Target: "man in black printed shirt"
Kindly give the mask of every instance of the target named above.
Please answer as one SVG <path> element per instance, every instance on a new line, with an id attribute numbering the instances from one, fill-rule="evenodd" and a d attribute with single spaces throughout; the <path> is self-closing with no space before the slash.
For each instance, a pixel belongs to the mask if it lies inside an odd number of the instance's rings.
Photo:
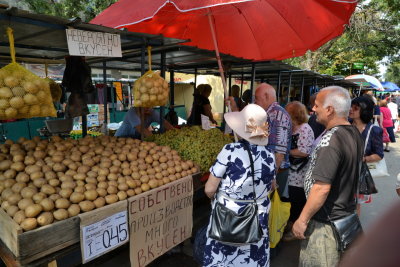
<path id="1" fill-rule="evenodd" d="M 336 86 L 331 86 L 321 90 L 318 94 L 313 109 L 317 117 L 317 121 L 325 126 L 326 130 L 311 156 L 310 165 L 305 177 L 304 184 L 307 201 L 299 218 L 293 226 L 293 232 L 296 237 L 303 239 L 301 247 L 299 266 L 337 266 L 341 256 L 336 246 L 335 236 L 329 223 L 328 216 L 333 220 L 342 218 L 355 212 L 356 207 L 355 198 L 355 184 L 359 176 L 360 165 L 362 161 L 363 149 L 363 142 L 358 130 L 349 123 L 347 119 L 351 103 L 349 93 L 343 88 Z"/>

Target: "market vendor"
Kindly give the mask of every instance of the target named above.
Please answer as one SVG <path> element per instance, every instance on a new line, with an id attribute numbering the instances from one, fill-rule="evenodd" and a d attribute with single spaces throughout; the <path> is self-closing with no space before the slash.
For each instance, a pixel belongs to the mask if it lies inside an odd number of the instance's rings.
<path id="1" fill-rule="evenodd" d="M 124 120 L 122 124 L 118 129 L 115 134 L 116 137 L 130 137 L 140 139 L 141 135 L 142 128 L 141 121 L 141 112 L 144 119 L 143 133 L 145 137 L 152 135 L 152 132 L 148 129 L 151 123 L 155 122 L 160 124 L 160 115 L 158 112 L 151 108 L 132 107 L 126 114 Z M 175 129 L 172 125 L 165 120 L 163 120 L 164 125 L 166 130 Z"/>

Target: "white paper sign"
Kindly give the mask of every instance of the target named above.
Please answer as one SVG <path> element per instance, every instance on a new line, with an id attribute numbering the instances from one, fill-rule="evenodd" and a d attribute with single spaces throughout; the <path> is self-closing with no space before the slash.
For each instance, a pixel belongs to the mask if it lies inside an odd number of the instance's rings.
<path id="1" fill-rule="evenodd" d="M 125 243 L 129 242 L 129 234 L 127 220 L 127 211 L 122 211 L 100 221 L 90 225 L 81 228 L 82 236 L 83 258 L 83 262 L 85 263 L 116 248 Z"/>
<path id="2" fill-rule="evenodd" d="M 201 114 L 201 117 L 202 129 L 207 130 L 211 129 L 210 128 L 210 124 L 209 117 L 207 116 L 205 116 Z"/>
<path id="3" fill-rule="evenodd" d="M 122 57 L 121 48 L 121 44 L 120 35 L 100 32 L 96 32 L 86 31 L 75 29 L 66 29 L 66 34 L 69 52 L 70 55 L 77 56 L 83 56 L 106 57 Z"/>

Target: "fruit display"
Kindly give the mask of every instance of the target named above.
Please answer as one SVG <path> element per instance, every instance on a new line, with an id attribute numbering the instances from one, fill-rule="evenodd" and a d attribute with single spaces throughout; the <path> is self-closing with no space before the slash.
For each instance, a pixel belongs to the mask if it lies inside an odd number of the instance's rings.
<path id="1" fill-rule="evenodd" d="M 70 139 L 64 140 L 54 135 L 49 142 L 36 137 L 31 140 L 21 138 L 15 143 L 10 140 L 0 146 L 0 198 L 1 208 L 19 224 L 23 230 L 27 231 L 89 211 L 105 206 L 152 189 L 192 174 L 198 171 L 192 161 L 183 161 L 176 151 L 167 146 L 159 146 L 151 142 L 145 142 L 129 138 L 119 138 L 107 136 L 100 136 L 95 138 L 88 136 L 78 140 Z"/>
<path id="2" fill-rule="evenodd" d="M 82 130 L 72 130 L 70 133 L 70 137 L 73 139 L 79 139 L 83 137 L 83 135 Z M 89 130 L 88 129 L 87 134 L 90 136 L 95 137 L 100 136 L 103 134 L 100 132 L 95 131 Z"/>
<path id="3" fill-rule="evenodd" d="M 134 107 L 144 107 L 163 106 L 167 103 L 169 92 L 169 87 L 168 83 L 161 77 L 160 77 L 158 72 L 153 72 L 152 70 L 148 71 L 134 83 Z"/>
<path id="4" fill-rule="evenodd" d="M 25 69 L 25 68 L 16 63 L 11 63 L 1 69 L 0 70 L 0 120 L 11 119 L 19 119 L 23 118 L 56 116 L 56 112 L 51 97 L 49 83 Z"/>
<path id="5" fill-rule="evenodd" d="M 199 165 L 201 171 L 206 173 L 215 161 L 217 156 L 225 144 L 233 142 L 232 138 L 228 135 L 223 134 L 219 129 L 204 130 L 198 126 L 192 126 L 190 127 L 184 127 L 179 130 L 171 130 L 159 135 L 153 135 L 146 139 L 147 141 L 151 141 L 163 146 L 164 145 L 170 146 L 171 148 L 176 150 L 183 159 L 192 161 Z"/>

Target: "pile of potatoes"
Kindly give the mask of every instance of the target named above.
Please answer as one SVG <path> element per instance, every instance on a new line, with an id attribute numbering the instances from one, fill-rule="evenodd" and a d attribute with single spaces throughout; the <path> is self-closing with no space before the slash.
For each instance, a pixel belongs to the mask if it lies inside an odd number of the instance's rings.
<path id="1" fill-rule="evenodd" d="M 197 172 L 199 168 L 190 161 L 182 161 L 177 152 L 166 146 L 159 146 L 151 142 L 144 142 L 135 139 L 104 136 L 95 138 L 88 136 L 78 140 L 68 139 L 64 140 L 58 137 L 53 137 L 49 140 L 41 140 L 37 136 L 31 140 L 21 138 L 14 144 L 10 139 L 0 146 L 0 198 L 1 208 L 5 210 L 23 230 L 27 231 L 89 211 L 133 196 Z"/>
<path id="2" fill-rule="evenodd" d="M 49 83 L 45 80 L 35 75 L 16 63 L 11 63 L 0 70 L 0 119 L 12 119 L 38 117 L 56 116 L 56 111 L 54 108 L 51 97 Z"/>

